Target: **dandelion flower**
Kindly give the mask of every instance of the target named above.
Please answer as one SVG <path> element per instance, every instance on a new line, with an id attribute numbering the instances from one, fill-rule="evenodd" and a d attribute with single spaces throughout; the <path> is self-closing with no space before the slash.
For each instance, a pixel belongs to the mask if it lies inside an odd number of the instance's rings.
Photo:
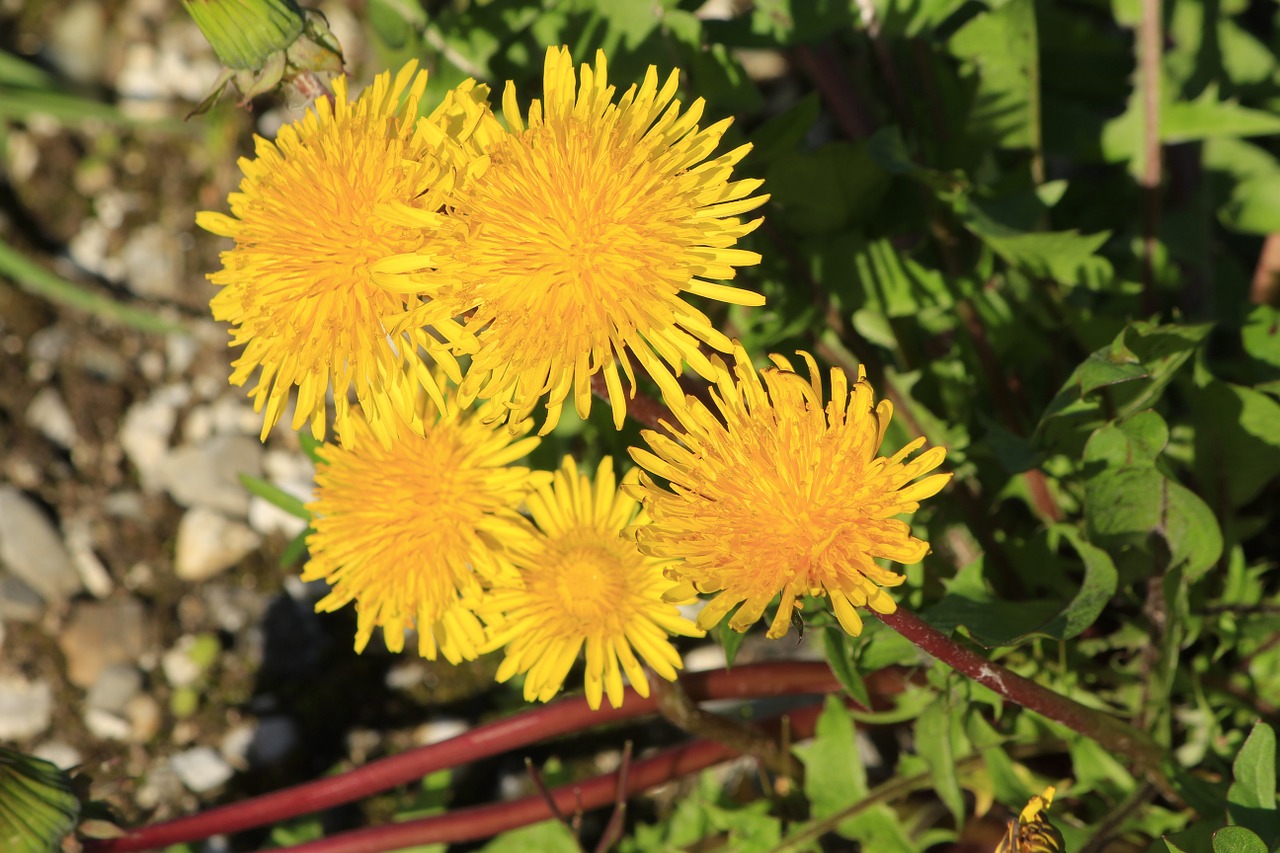
<path id="1" fill-rule="evenodd" d="M 427 248 L 433 232 L 427 224 L 453 185 L 456 173 L 467 169 L 468 150 L 462 143 L 474 123 L 456 121 L 459 110 L 480 116 L 485 89 L 466 84 L 458 88 L 430 118 L 418 120 L 418 107 L 428 79 L 411 61 L 393 79 L 385 72 L 354 102 L 349 101 L 346 78 L 335 80 L 333 101 L 321 97 L 303 119 L 281 128 L 275 141 L 256 139 L 256 158 L 239 160 L 244 174 L 239 191 L 229 196 L 231 215 L 205 211 L 196 216 L 201 228 L 236 241 L 234 248 L 222 254 L 223 268 L 208 277 L 221 288 L 211 302 L 214 317 L 232 324 L 232 344 L 246 347 L 233 364 L 232 384 L 242 385 L 256 370 L 261 372 L 251 393 L 258 411 L 265 409 L 263 439 L 279 420 L 293 388 L 298 389 L 293 429 L 308 423 L 319 438 L 326 432 L 326 394 L 332 389 L 338 433 L 352 437 L 360 431 L 342 429 L 352 414 L 347 395 L 352 388 L 375 435 L 389 442 L 391 415 L 411 402 L 391 397 L 401 368 L 420 359 L 419 348 L 425 349 L 453 379 L 462 379 L 452 348 L 464 351 L 474 346 L 455 324 L 443 319 L 434 334 L 421 327 L 390 335 L 392 320 L 420 300 L 396 291 L 397 276 L 381 267 Z M 430 368 L 419 367 L 419 379 L 439 404 L 443 401 Z M 420 210 L 428 215 L 406 223 L 405 209 Z"/>
<path id="2" fill-rule="evenodd" d="M 675 378 L 685 363 L 709 379 L 713 370 L 700 345 L 727 352 L 732 343 L 682 297 L 687 293 L 723 302 L 754 306 L 764 304 L 761 296 L 718 281 L 733 278 L 737 267 L 759 263 L 759 255 L 732 246 L 761 223 L 739 218 L 763 203 L 768 196 L 752 196 L 762 181 L 729 179 L 733 168 L 751 148 L 747 144 L 708 160 L 732 120 L 699 128 L 705 103 L 700 99 L 681 112 L 675 71 L 660 85 L 656 68 L 650 67 L 640 87 L 633 86 L 615 103 L 602 51 L 576 75 L 568 49 L 550 49 L 546 53 L 543 101 L 534 100 L 524 116 L 511 83 L 504 92 L 503 113 L 510 131 L 489 139 L 487 165 L 455 193 L 450 214 L 457 227 L 453 248 L 442 249 L 437 285 L 425 284 L 435 301 L 417 316 L 468 316 L 467 325 L 481 340 L 459 393 L 462 399 L 511 395 L 512 420 L 524 420 L 545 396 L 548 414 L 541 432 L 552 430 L 569 395 L 583 418 L 591 405 L 591 377 L 602 374 L 616 425 L 620 428 L 627 412 L 620 369 L 634 390 L 633 358 L 672 401 L 683 397 Z"/>
<path id="3" fill-rule="evenodd" d="M 888 400 L 876 404 L 862 369 L 851 389 L 843 370 L 831 370 L 831 399 L 824 406 L 820 371 L 809 353 L 800 353 L 809 369 L 809 380 L 798 375 L 783 356 L 770 356 L 775 366 L 757 373 L 744 350 L 738 345 L 732 371 L 723 366 L 711 392 L 715 412 L 691 397 L 674 414 L 680 425 L 671 438 L 649 430 L 642 433 L 652 451 L 633 447 L 630 454 L 644 470 L 671 483 L 668 491 L 645 475 L 633 493 L 641 497 L 652 522 L 635 530 L 643 552 L 679 560 L 668 573 L 683 583 L 671 592 L 673 597 L 719 592 L 699 613 L 698 626 L 707 630 L 738 606 L 729 627 L 742 632 L 759 620 L 773 597 L 782 596 L 767 636 L 781 638 L 802 595 L 828 596 L 841 626 L 852 635 L 860 634 L 862 622 L 854 607 L 865 606 L 882 613 L 895 612 L 895 602 L 882 588 L 902 584 L 904 577 L 875 563 L 876 557 L 907 564 L 920 560 L 929 549 L 897 515 L 916 511 L 919 501 L 938 493 L 952 475 L 936 474 L 911 482 L 942 464 L 946 450 L 937 446 L 907 461 L 925 442 L 920 437 L 889 458 L 877 456 L 893 410 Z"/>
<path id="4" fill-rule="evenodd" d="M 317 610 L 332 612 L 354 601 L 357 612 L 356 652 L 363 651 L 376 627 L 381 627 L 389 650 L 402 651 L 405 631 L 417 626 L 419 654 L 434 661 L 438 649 L 450 663 L 475 658 L 485 632 L 472 610 L 483 599 L 485 585 L 514 572 L 504 551 L 532 539 L 532 529 L 518 510 L 529 491 L 550 476 L 508 464 L 527 454 L 540 441 L 535 437 L 519 437 L 485 423 L 485 407 L 464 413 L 449 405 L 441 414 L 432 402 L 421 407 L 424 414 L 401 426 L 393 422 L 394 440 L 389 446 L 369 439 L 369 427 L 356 415 L 346 427 L 366 433 L 348 448 L 330 444 L 322 448 L 315 501 L 308 506 L 315 518 L 308 542 L 311 557 L 301 577 L 305 580 L 326 579 L 333 589 L 317 605 Z"/>
<path id="5" fill-rule="evenodd" d="M 519 573 L 512 581 L 496 581 L 483 609 L 504 614 L 484 651 L 505 647 L 507 653 L 496 675 L 499 683 L 525 672 L 524 696 L 527 701 L 548 701 L 558 692 L 584 644 L 586 658 L 585 689 L 590 708 L 599 709 L 603 693 L 615 708 L 623 702 L 623 672 L 641 696 L 649 696 L 649 684 L 636 653 L 660 676 L 672 681 L 683 664 L 668 635 L 699 636 L 703 634 L 663 596 L 673 585 L 663 574 L 668 561 L 641 555 L 634 541 L 621 535 L 625 527 L 644 520 L 636 517 L 640 504 L 617 489 L 611 458 L 604 458 L 593 480 L 579 473 L 571 457 L 566 457 L 552 484 L 542 486 L 528 499 L 528 508 L 540 531 L 534 540 L 523 540 L 511 558 Z"/>
<path id="6" fill-rule="evenodd" d="M 1047 820 L 1046 813 L 1051 805 L 1056 789 L 1050 785 L 1039 795 L 1033 796 L 1017 818 L 1009 821 L 1006 833 L 996 848 L 995 853 L 1064 853 L 1065 845 L 1060 831 Z"/>

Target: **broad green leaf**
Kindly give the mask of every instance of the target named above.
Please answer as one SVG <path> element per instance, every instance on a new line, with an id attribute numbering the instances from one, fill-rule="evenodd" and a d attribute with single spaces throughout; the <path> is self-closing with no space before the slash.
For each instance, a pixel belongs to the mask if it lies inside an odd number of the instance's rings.
<path id="1" fill-rule="evenodd" d="M 1280 309 L 1267 305 L 1256 305 L 1249 313 L 1241 332 L 1241 339 L 1244 350 L 1255 360 L 1280 369 Z"/>
<path id="2" fill-rule="evenodd" d="M 1169 442 L 1169 429 L 1163 418 L 1153 410 L 1144 410 L 1122 420 L 1107 423 L 1098 429 L 1090 438 L 1085 448 L 1084 462 L 1099 462 L 1116 467 L 1129 465 L 1140 466 L 1154 463 Z"/>
<path id="3" fill-rule="evenodd" d="M 1276 734 L 1267 723 L 1256 722 L 1233 762 L 1233 782 L 1228 792 L 1228 813 L 1233 823 L 1251 830 L 1261 838 L 1270 850 L 1280 845 L 1280 813 L 1277 809 L 1276 788 Z"/>
<path id="4" fill-rule="evenodd" d="M 572 832 L 558 820 L 547 820 L 501 834 L 482 848 L 483 853 L 524 853 L 531 850 L 543 851 L 547 853 L 580 853 L 581 849 Z"/>
<path id="5" fill-rule="evenodd" d="M 876 22 L 880 25 L 883 36 L 913 38 L 931 33 L 940 27 L 966 4 L 966 0 L 872 0 Z M 868 22 L 864 19 L 864 27 Z"/>
<path id="6" fill-rule="evenodd" d="M 1078 379 L 1080 394 L 1085 396 L 1098 389 L 1138 379 L 1148 378 L 1150 374 L 1130 353 L 1119 353 L 1112 350 L 1096 352 L 1090 355 L 1078 370 Z"/>
<path id="7" fill-rule="evenodd" d="M 797 232 L 805 234 L 832 234 L 875 215 L 892 179 L 870 156 L 867 143 L 836 142 L 812 151 L 797 151 L 778 157 L 770 166 L 765 177 L 778 219 Z"/>
<path id="8" fill-rule="evenodd" d="M 1195 427 L 1195 469 L 1197 478 L 1206 493 L 1218 495 L 1233 507 L 1243 506 L 1258 496 L 1280 473 L 1280 404 L 1268 396 L 1248 388 L 1214 380 L 1206 386 L 1190 392 L 1188 401 Z"/>
<path id="9" fill-rule="evenodd" d="M 1242 826 L 1228 826 L 1216 831 L 1213 836 L 1213 853 L 1269 853 L 1268 845 L 1253 832 Z"/>
<path id="10" fill-rule="evenodd" d="M 1081 234 L 1075 231 L 1046 232 L 1025 230 L 1023 225 L 999 220 L 993 203 L 957 196 L 954 205 L 957 215 L 964 227 L 984 242 L 1007 263 L 1032 275 L 1064 284 L 1098 288 L 1112 280 L 1114 273 L 1110 262 L 1096 253 L 1108 239 L 1111 233 Z"/>
<path id="11" fill-rule="evenodd" d="M 8 853 L 42 853 L 61 849 L 63 840 L 75 827 L 80 813 L 81 805 L 66 774 L 52 763 L 0 746 L 0 848 Z"/>
<path id="12" fill-rule="evenodd" d="M 959 711 L 942 698 L 925 709 L 915 723 L 915 749 L 929 767 L 936 793 L 950 812 L 957 826 L 963 825 L 965 809 L 964 798 L 956 768 L 957 750 L 953 739 L 952 718 Z"/>
<path id="13" fill-rule="evenodd" d="M 1169 853 L 1201 853 L 1211 850 L 1214 831 L 1219 825 L 1219 821 L 1202 820 L 1195 823 L 1185 830 L 1163 836 L 1162 840 Z"/>
<path id="14" fill-rule="evenodd" d="M 971 19 L 947 42 L 951 52 L 978 76 L 978 84 L 969 119 L 970 130 L 979 136 L 994 138 L 1001 147 L 1040 149 L 1040 132 L 1039 51 L 1034 0 L 1010 0 Z"/>
<path id="15" fill-rule="evenodd" d="M 1012 759 L 1009 755 L 1007 739 L 1003 736 L 976 710 L 972 708 L 966 716 L 966 732 L 973 745 L 980 753 L 993 785 L 994 800 L 1009 803 L 1025 802 L 1033 793 L 1019 774 Z"/>
<path id="16" fill-rule="evenodd" d="M 855 286 L 864 292 L 868 307 L 891 317 L 911 316 L 926 308 L 945 308 L 954 304 L 954 298 L 950 292 L 941 273 L 924 267 L 899 253 L 886 238 L 865 244 L 853 259 L 856 276 Z"/>
<path id="17" fill-rule="evenodd" d="M 1171 566 L 1183 565 L 1187 582 L 1194 582 L 1215 565 L 1221 556 L 1224 544 L 1220 526 L 1212 511 L 1201 498 L 1180 484 L 1166 480 L 1164 497 L 1165 505 L 1163 524 L 1159 531 L 1165 538 L 1171 553 Z"/>

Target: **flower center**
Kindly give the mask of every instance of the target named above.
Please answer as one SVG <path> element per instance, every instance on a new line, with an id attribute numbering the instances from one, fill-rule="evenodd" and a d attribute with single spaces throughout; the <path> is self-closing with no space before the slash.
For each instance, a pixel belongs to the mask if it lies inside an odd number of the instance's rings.
<path id="1" fill-rule="evenodd" d="M 567 617 L 583 625 L 603 625 L 628 599 L 625 566 L 619 549 L 602 540 L 599 531 L 592 530 L 575 537 L 572 533 L 550 544 L 543 562 L 548 569 L 529 578 L 529 584 L 550 606 L 558 608 Z M 626 544 L 619 538 L 619 545 Z"/>

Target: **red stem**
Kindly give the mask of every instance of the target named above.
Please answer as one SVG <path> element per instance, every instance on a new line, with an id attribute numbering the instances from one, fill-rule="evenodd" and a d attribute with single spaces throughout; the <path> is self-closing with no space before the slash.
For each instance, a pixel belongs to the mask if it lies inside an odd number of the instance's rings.
<path id="1" fill-rule="evenodd" d="M 453 811 L 443 815 L 349 832 L 290 848 L 295 853 L 376 853 L 432 843 L 456 843 L 487 838 L 508 830 L 550 819 L 554 816 L 545 796 L 537 794 L 516 801 L 490 804 Z M 698 740 L 665 750 L 651 757 L 631 764 L 622 783 L 617 771 L 559 787 L 550 792 L 561 811 L 588 810 L 608 805 L 619 796 L 619 788 L 625 785 L 621 796 L 630 796 L 732 758 L 738 753 L 728 747 L 708 740 Z M 823 705 L 813 705 L 787 714 L 793 737 L 804 738 L 811 736 Z M 776 738 L 780 727 L 778 718 L 772 718 L 770 728 Z"/>
<path id="2" fill-rule="evenodd" d="M 951 639 L 907 610 L 899 609 L 894 614 L 874 614 L 923 651 L 1009 700 L 1062 724 L 1096 741 L 1113 752 L 1129 758 L 1137 769 L 1152 778 L 1163 782 L 1161 767 L 1163 751 L 1146 735 L 1124 722 L 1103 712 L 1090 708 L 1014 673 Z"/>
<path id="3" fill-rule="evenodd" d="M 593 712 L 582 697 L 569 698 L 478 727 L 455 738 L 384 758 L 347 772 L 167 822 L 132 830 L 120 838 L 85 841 L 85 850 L 94 853 L 128 853 L 240 831 L 343 804 L 421 778 L 440 769 L 454 767 L 568 733 L 656 712 L 656 700 L 641 697 L 628 687 L 621 709 L 607 706 Z M 681 683 L 695 700 L 747 698 L 836 691 L 840 688 L 824 662 L 787 662 L 738 666 L 732 669 L 682 675 Z"/>

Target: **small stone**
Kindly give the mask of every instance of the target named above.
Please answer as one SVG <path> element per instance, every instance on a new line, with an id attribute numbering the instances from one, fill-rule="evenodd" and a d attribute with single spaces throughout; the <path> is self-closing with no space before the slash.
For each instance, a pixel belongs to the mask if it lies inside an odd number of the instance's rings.
<path id="1" fill-rule="evenodd" d="M 22 580 L 6 573 L 0 572 L 0 620 L 7 620 L 17 622 L 33 622 L 39 619 L 44 611 L 44 602 L 38 593 Z"/>
<path id="2" fill-rule="evenodd" d="M 152 696 L 145 694 L 140 694 L 131 698 L 125 707 L 124 712 L 125 717 L 128 721 L 130 729 L 128 739 L 134 743 L 145 743 L 153 739 L 160 730 L 162 719 L 162 709 L 158 701 Z"/>
<path id="3" fill-rule="evenodd" d="M 268 716 L 260 720 L 248 752 L 250 764 L 257 767 L 272 766 L 284 759 L 298 742 L 298 726 L 291 718 L 284 716 Z"/>
<path id="4" fill-rule="evenodd" d="M 60 602 L 81 590 L 81 580 L 57 530 L 37 504 L 15 488 L 3 485 L 0 489 L 0 563 L 38 593 L 48 602 Z"/>
<path id="5" fill-rule="evenodd" d="M 104 740 L 121 741 L 126 740 L 130 733 L 130 723 L 120 714 L 99 708 L 88 708 L 84 714 L 84 721 L 87 729 L 96 737 Z"/>
<path id="6" fill-rule="evenodd" d="M 174 571 L 180 579 L 198 583 L 211 578 L 233 566 L 261 545 L 261 538 L 245 524 L 233 520 L 212 509 L 197 507 L 187 511 L 180 523 L 177 535 Z"/>
<path id="7" fill-rule="evenodd" d="M 412 736 L 416 745 L 427 745 L 441 742 L 460 735 L 468 731 L 469 727 L 466 721 L 454 718 L 442 718 L 427 722 L 414 729 Z"/>
<path id="8" fill-rule="evenodd" d="M 33 749 L 32 755 L 52 763 L 64 770 L 68 770 L 80 764 L 83 759 L 81 753 L 74 747 L 62 741 L 53 740 L 41 743 Z"/>
<path id="9" fill-rule="evenodd" d="M 182 783 L 172 766 L 172 759 L 153 762 L 148 770 L 145 778 L 133 798 L 139 808 L 151 810 L 163 803 L 173 803 L 180 799 L 184 794 Z"/>
<path id="10" fill-rule="evenodd" d="M 256 438 L 240 435 L 215 435 L 198 445 L 185 445 L 172 452 L 165 461 L 163 468 L 163 484 L 177 503 L 187 507 L 202 507 L 219 510 L 236 517 L 246 517 L 250 495 L 238 478 L 240 474 L 257 477 L 261 475 L 263 447 Z"/>
<path id="11" fill-rule="evenodd" d="M 172 229 L 156 224 L 135 228 L 119 255 L 123 264 L 125 286 L 136 295 L 150 299 L 171 300 L 180 298 L 187 285 L 183 268 L 182 249 Z"/>
<path id="12" fill-rule="evenodd" d="M 89 707 L 116 713 L 122 712 L 130 700 L 141 690 L 143 681 L 141 672 L 135 667 L 128 664 L 116 663 L 104 668 L 89 690 L 85 701 Z"/>
<path id="13" fill-rule="evenodd" d="M 242 723 L 235 726 L 225 733 L 219 745 L 220 751 L 232 766 L 241 770 L 249 768 L 248 757 L 255 735 L 255 726 L 246 723 Z"/>
<path id="14" fill-rule="evenodd" d="M 51 723 L 53 704 L 51 685 L 43 681 L 32 682 L 20 676 L 0 676 L 0 741 L 18 741 L 33 737 L 48 729 Z"/>
<path id="15" fill-rule="evenodd" d="M 144 491 L 153 492 L 164 487 L 165 462 L 169 453 L 170 440 L 177 422 L 177 409 L 186 403 L 191 391 L 183 387 L 181 394 L 175 391 L 154 394 L 146 400 L 133 404 L 125 413 L 117 439 L 126 456 L 138 472 L 140 483 Z"/>
<path id="16" fill-rule="evenodd" d="M 171 757 L 170 761 L 171 767 L 186 788 L 194 793 L 202 793 L 210 791 L 224 784 L 234 775 L 234 770 L 226 760 L 215 750 L 206 746 L 192 748 Z"/>
<path id="17" fill-rule="evenodd" d="M 218 639 L 210 634 L 198 636 L 189 634 L 181 637 L 161 658 L 161 666 L 167 680 L 174 688 L 193 686 L 212 663 L 221 649 Z"/>
<path id="18" fill-rule="evenodd" d="M 70 411 L 57 390 L 46 385 L 33 397 L 25 413 L 26 422 L 55 444 L 65 449 L 70 449 L 78 442 L 78 433 Z"/>
<path id="19" fill-rule="evenodd" d="M 64 525 L 66 544 L 72 560 L 86 589 L 96 598 L 103 599 L 110 595 L 114 588 L 114 583 L 105 566 L 93 550 L 92 522 L 88 515 L 82 514 L 65 519 Z"/>
<path id="20" fill-rule="evenodd" d="M 106 667 L 119 663 L 133 664 L 140 659 L 147 647 L 148 624 L 144 607 L 137 599 L 122 596 L 99 602 L 79 602 L 73 609 L 65 627 L 58 637 L 59 645 L 66 659 L 68 679 L 77 686 L 86 688 L 93 684 Z"/>

